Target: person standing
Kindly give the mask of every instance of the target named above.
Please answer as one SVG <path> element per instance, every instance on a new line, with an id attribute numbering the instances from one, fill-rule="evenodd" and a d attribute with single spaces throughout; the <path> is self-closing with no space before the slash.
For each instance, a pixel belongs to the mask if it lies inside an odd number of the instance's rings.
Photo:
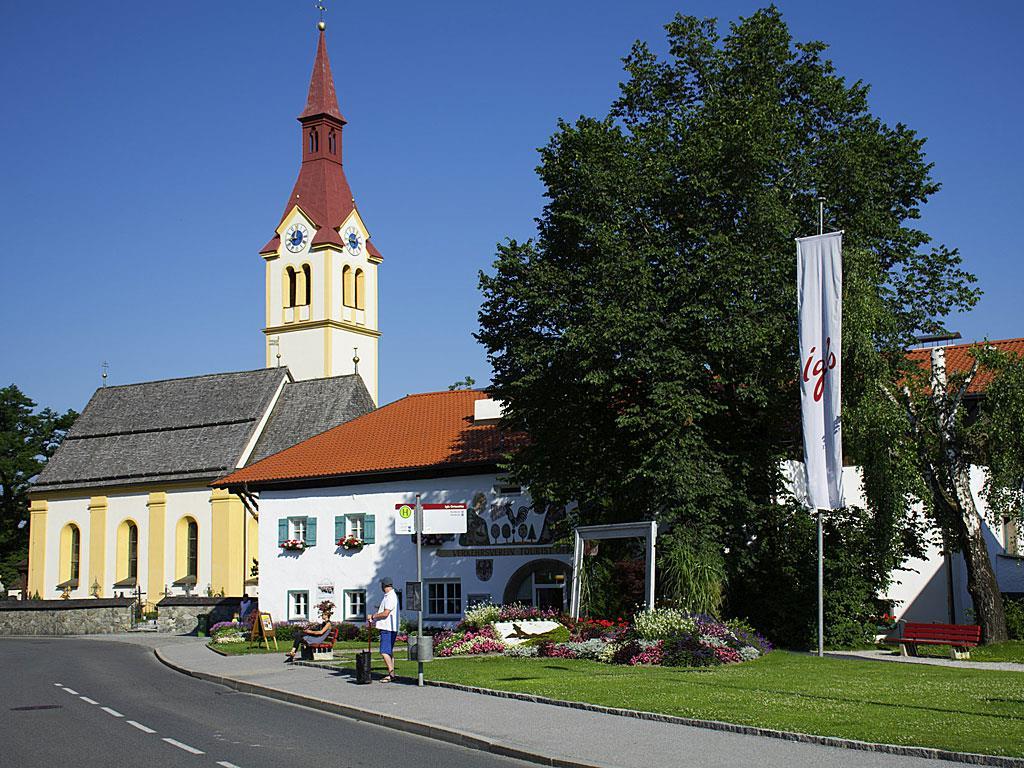
<path id="1" fill-rule="evenodd" d="M 392 579 L 385 576 L 381 581 L 381 585 L 384 595 L 377 612 L 367 617 L 368 626 L 375 626 L 380 632 L 380 653 L 387 667 L 388 673 L 380 682 L 389 683 L 394 680 L 394 669 L 393 650 L 399 627 L 399 610 L 398 597 L 394 590 Z"/>

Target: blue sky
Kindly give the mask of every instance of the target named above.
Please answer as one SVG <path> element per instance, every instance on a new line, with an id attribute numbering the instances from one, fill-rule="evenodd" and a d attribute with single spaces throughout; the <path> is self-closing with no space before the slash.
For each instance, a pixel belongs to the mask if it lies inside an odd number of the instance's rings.
<path id="1" fill-rule="evenodd" d="M 100 362 L 109 360 L 111 384 L 262 366 L 263 266 L 257 252 L 271 234 L 298 170 L 298 125 L 315 49 L 315 11 L 307 0 L 147 3 L 55 2 L 4 4 L 0 35 L 0 197 L 5 223 L 0 303 L 3 332 L 0 384 L 14 382 L 43 406 L 80 409 L 100 382 Z M 533 167 L 558 118 L 605 113 L 622 77 L 621 60 L 637 37 L 663 49 L 663 25 L 676 11 L 731 20 L 761 6 L 751 2 L 618 2 L 521 0 L 515 3 L 452 2 L 328 3 L 328 43 L 346 128 L 344 149 L 347 175 L 384 261 L 381 271 L 381 401 L 388 402 L 411 392 L 441 389 L 468 374 L 485 384 L 489 374 L 484 352 L 475 342 L 478 270 L 489 267 L 498 240 L 530 237 L 543 201 Z M 926 151 L 944 188 L 925 209 L 924 226 L 937 240 L 960 248 L 986 294 L 976 310 L 949 323 L 967 339 L 1024 336 L 1024 302 L 1020 298 L 1021 143 L 1024 6 L 1018 3 L 872 2 L 783 2 L 779 4 L 797 39 L 825 39 L 840 73 L 872 83 L 872 109 L 888 122 L 903 121 L 928 138 Z"/>

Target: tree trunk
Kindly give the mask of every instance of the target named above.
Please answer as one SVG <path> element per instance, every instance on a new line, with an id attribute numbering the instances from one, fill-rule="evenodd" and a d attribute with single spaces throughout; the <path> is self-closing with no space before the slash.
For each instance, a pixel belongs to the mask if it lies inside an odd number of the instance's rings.
<path id="1" fill-rule="evenodd" d="M 967 587 L 972 599 L 975 621 L 981 626 L 981 639 L 983 644 L 1007 641 L 1008 637 L 1003 601 L 984 537 L 984 530 L 970 491 L 968 473 L 961 471 L 956 479 L 956 505 L 957 535 L 959 547 L 965 559 L 967 575 Z"/>
<path id="2" fill-rule="evenodd" d="M 972 598 L 975 621 L 981 626 L 981 639 L 983 644 L 1006 641 L 1008 637 L 1003 601 L 984 537 L 984 529 L 970 489 L 970 471 L 956 427 L 956 416 L 964 394 L 977 369 L 975 364 L 955 398 L 949 398 L 944 350 L 938 346 L 931 351 L 931 381 L 932 397 L 937 407 L 939 433 L 942 453 L 942 471 L 928 470 L 936 504 L 946 507 L 954 525 L 960 550 L 965 559 L 969 592 Z"/>

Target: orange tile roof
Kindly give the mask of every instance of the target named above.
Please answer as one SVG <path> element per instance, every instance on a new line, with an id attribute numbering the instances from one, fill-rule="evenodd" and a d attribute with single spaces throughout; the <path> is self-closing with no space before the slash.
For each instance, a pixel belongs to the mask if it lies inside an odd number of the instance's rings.
<path id="1" fill-rule="evenodd" d="M 494 464 L 519 441 L 516 436 L 501 432 L 495 423 L 473 423 L 474 402 L 490 397 L 482 391 L 458 390 L 411 395 L 336 427 L 233 473 L 217 481 L 215 486 L 257 486 L 268 483 L 427 469 L 453 469 L 462 466 Z"/>
<path id="2" fill-rule="evenodd" d="M 972 368 L 974 360 L 969 351 L 975 347 L 992 346 L 1002 352 L 1018 356 L 1024 356 L 1024 338 L 984 341 L 945 346 L 947 374 L 965 374 Z M 993 379 L 993 371 L 985 369 L 979 369 L 968 390 L 968 394 L 980 394 L 984 392 Z M 909 359 L 927 370 L 930 364 L 931 347 L 922 347 L 908 351 L 907 355 Z"/>

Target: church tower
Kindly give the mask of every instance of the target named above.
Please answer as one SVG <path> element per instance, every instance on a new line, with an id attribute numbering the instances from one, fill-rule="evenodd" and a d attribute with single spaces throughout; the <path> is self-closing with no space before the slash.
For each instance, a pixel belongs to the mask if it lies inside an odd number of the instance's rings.
<path id="1" fill-rule="evenodd" d="M 267 366 L 287 365 L 297 380 L 327 377 L 359 372 L 376 404 L 378 400 L 378 346 L 379 342 L 377 266 L 383 261 L 357 209 L 342 165 L 342 134 L 346 121 L 340 112 L 326 47 L 324 25 L 321 21 L 319 39 L 305 108 L 299 116 L 302 166 L 273 238 L 259 251 L 265 262 L 266 284 L 266 318 L 264 327 Z"/>

